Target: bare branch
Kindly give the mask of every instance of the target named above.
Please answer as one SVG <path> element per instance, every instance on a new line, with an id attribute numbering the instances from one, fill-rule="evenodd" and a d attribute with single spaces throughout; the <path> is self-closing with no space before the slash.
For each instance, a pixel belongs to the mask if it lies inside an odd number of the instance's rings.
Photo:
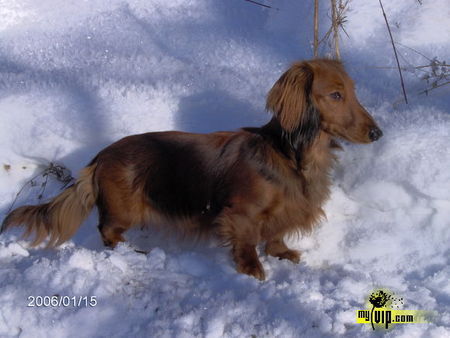
<path id="1" fill-rule="evenodd" d="M 386 14 L 383 7 L 382 2 L 383 1 L 379 0 L 379 3 L 385 20 L 389 34 L 394 52 L 398 68 L 402 89 L 406 105 L 408 102 L 405 88 L 403 78 L 402 72 L 399 61 L 397 52 L 392 35 L 391 31 Z"/>
<path id="2" fill-rule="evenodd" d="M 403 67 L 400 68 L 405 71 L 412 69 L 421 69 L 425 68 L 434 67 L 433 65 L 421 65 L 421 66 Z M 373 68 L 380 69 L 397 69 L 397 67 L 381 66 L 377 66 Z M 440 67 L 450 67 L 450 65 L 440 65 Z"/>
<path id="3" fill-rule="evenodd" d="M 262 3 L 252 0 L 243 0 L 260 6 L 271 9 L 279 10 L 279 8 L 276 8 Z"/>
<path id="4" fill-rule="evenodd" d="M 330 16 L 331 23 L 330 27 L 322 38 L 318 43 L 319 47 L 323 42 L 327 42 L 329 44 L 330 48 L 334 49 L 335 58 L 340 59 L 339 33 L 339 28 L 348 36 L 348 34 L 345 29 L 344 25 L 347 21 L 346 12 L 348 8 L 349 0 L 331 0 L 331 18 Z"/>
<path id="5" fill-rule="evenodd" d="M 429 61 L 432 61 L 432 59 L 431 59 L 422 53 L 415 49 L 411 47 L 405 45 L 399 42 L 395 41 L 395 44 L 401 46 L 410 50 L 418 54 L 419 55 L 420 55 Z"/>
<path id="6" fill-rule="evenodd" d="M 339 41 L 339 37 L 338 30 L 339 26 L 337 12 L 337 7 L 336 0 L 331 0 L 332 14 L 332 21 L 333 37 L 334 43 L 335 55 L 338 60 L 340 60 Z"/>
<path id="7" fill-rule="evenodd" d="M 450 84 L 450 81 L 448 81 L 437 85 L 435 85 L 432 87 L 424 90 L 418 93 L 420 96 L 420 94 L 424 94 L 428 95 L 428 92 L 434 89 L 441 87 L 445 85 Z"/>
<path id="8" fill-rule="evenodd" d="M 314 58 L 317 58 L 318 56 L 318 48 L 319 44 L 318 37 L 318 27 L 319 23 L 318 18 L 319 4 L 319 0 L 314 0 L 314 49 L 313 54 L 314 52 Z"/>

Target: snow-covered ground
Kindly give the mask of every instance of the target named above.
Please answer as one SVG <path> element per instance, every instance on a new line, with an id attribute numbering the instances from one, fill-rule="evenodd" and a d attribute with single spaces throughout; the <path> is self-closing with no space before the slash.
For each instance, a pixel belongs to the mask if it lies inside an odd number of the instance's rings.
<path id="1" fill-rule="evenodd" d="M 356 323 L 355 311 L 364 308 L 367 295 L 375 288 L 386 287 L 405 299 L 404 308 L 436 311 L 433 323 L 398 325 L 385 334 L 404 337 L 450 337 L 450 113 L 449 86 L 435 89 L 427 96 L 417 94 L 427 87 L 422 69 L 404 73 L 411 104 L 402 104 L 397 70 L 386 68 L 396 66 L 378 1 L 351 1 L 347 14 L 346 33 L 342 35 L 342 56 L 348 71 L 356 82 L 360 100 L 373 113 L 386 136 L 371 145 L 346 145 L 333 176 L 332 196 L 325 208 L 328 219 L 309 237 L 290 239 L 290 245 L 304 252 L 299 265 L 262 256 L 268 279 L 264 283 L 236 273 L 227 249 L 217 247 L 214 243 L 178 243 L 147 230 L 134 230 L 128 234 L 129 242 L 112 251 L 104 249 L 96 228 L 95 211 L 72 240 L 55 250 L 30 249 L 17 230 L 0 235 L 0 337 L 45 337 L 273 337 L 372 336 L 371 328 Z M 128 134 L 171 129 L 205 132 L 263 124 L 269 117 L 264 111 L 265 93 L 291 61 L 311 57 L 312 1 L 265 1 L 280 10 L 270 10 L 242 0 L 144 0 L 114 1 L 0 0 L 0 211 L 2 220 L 20 188 L 52 161 L 64 165 L 75 174 L 104 146 Z M 448 0 L 421 1 L 384 1 L 403 65 L 427 65 L 427 58 L 450 59 L 450 16 Z M 28 307 L 29 296 L 54 296 L 96 296 L 96 306 Z M 26 185 L 15 204 L 36 203 L 43 177 L 37 177 L 35 186 Z M 328 1 L 321 1 L 321 34 L 328 30 Z M 50 181 L 43 195 L 47 199 L 59 191 L 59 182 Z M 133 251 L 137 248 L 150 251 L 147 255 Z"/>

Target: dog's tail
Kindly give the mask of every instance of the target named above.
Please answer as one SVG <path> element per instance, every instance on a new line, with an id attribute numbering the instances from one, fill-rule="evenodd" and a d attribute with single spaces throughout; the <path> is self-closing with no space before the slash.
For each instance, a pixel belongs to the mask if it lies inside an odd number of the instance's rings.
<path id="1" fill-rule="evenodd" d="M 0 230 L 0 233 L 13 226 L 26 225 L 26 230 L 23 236 L 25 239 L 34 233 L 34 239 L 31 245 L 35 246 L 39 244 L 49 237 L 47 247 L 56 247 L 63 243 L 72 237 L 78 229 L 83 221 L 89 214 L 97 199 L 98 194 L 98 190 L 94 175 L 97 164 L 95 162 L 82 170 L 79 178 L 76 183 L 66 189 L 52 200 L 47 203 L 35 206 L 22 206 L 12 211 L 5 219 Z"/>

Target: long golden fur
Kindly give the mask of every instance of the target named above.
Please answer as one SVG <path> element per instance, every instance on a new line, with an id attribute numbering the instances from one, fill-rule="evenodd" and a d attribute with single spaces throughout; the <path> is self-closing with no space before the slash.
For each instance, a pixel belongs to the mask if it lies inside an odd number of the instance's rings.
<path id="1" fill-rule="evenodd" d="M 132 226 L 153 223 L 164 223 L 187 232 L 214 233 L 227 245 L 231 246 L 232 255 L 239 272 L 251 275 L 261 280 L 265 279 L 264 270 L 257 256 L 256 246 L 264 241 L 266 254 L 299 263 L 300 253 L 287 247 L 282 239 L 287 235 L 296 232 L 310 232 L 324 214 L 321 207 L 329 195 L 330 178 L 329 174 L 334 162 L 333 149 L 337 147 L 335 138 L 340 137 L 352 142 L 367 143 L 377 140 L 382 134 L 376 123 L 356 98 L 353 83 L 340 62 L 320 59 L 295 63 L 278 80 L 268 94 L 266 107 L 274 113 L 271 121 L 260 128 L 244 128 L 234 132 L 219 132 L 208 134 L 197 134 L 178 132 L 160 132 L 129 136 L 103 149 L 82 172 L 77 182 L 48 203 L 36 206 L 23 206 L 10 213 L 3 222 L 2 231 L 11 226 L 26 225 L 25 236 L 35 233 L 34 246 L 49 238 L 48 246 L 56 246 L 71 238 L 92 208 L 97 205 L 99 212 L 99 229 L 105 244 L 111 247 L 124 240 L 123 233 Z"/>

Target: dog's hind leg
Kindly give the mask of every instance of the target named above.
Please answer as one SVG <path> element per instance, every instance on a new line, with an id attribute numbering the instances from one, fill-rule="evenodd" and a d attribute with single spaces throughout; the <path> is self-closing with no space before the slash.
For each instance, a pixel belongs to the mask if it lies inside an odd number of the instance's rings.
<path id="1" fill-rule="evenodd" d="M 123 233 L 129 229 L 133 225 L 132 222 L 125 217 L 118 217 L 117 213 L 111 212 L 110 206 L 106 207 L 104 201 L 101 201 L 104 203 L 98 203 L 99 219 L 99 223 L 98 228 L 102 238 L 104 245 L 113 248 L 120 242 L 124 242 L 125 238 L 123 237 Z"/>
<path id="2" fill-rule="evenodd" d="M 124 223 L 112 222 L 107 222 L 105 223 L 100 223 L 98 226 L 104 245 L 113 248 L 120 242 L 126 241 L 122 234 L 130 227 L 123 224 Z"/>
<path id="3" fill-rule="evenodd" d="M 131 174 L 123 169 L 121 170 L 112 170 L 106 174 L 105 172 L 99 181 L 100 191 L 97 201 L 97 206 L 99 214 L 99 223 L 98 228 L 105 246 L 113 248 L 120 242 L 124 242 L 123 233 L 136 224 L 141 224 L 144 207 L 141 201 L 140 191 L 133 190 L 129 183 Z"/>

